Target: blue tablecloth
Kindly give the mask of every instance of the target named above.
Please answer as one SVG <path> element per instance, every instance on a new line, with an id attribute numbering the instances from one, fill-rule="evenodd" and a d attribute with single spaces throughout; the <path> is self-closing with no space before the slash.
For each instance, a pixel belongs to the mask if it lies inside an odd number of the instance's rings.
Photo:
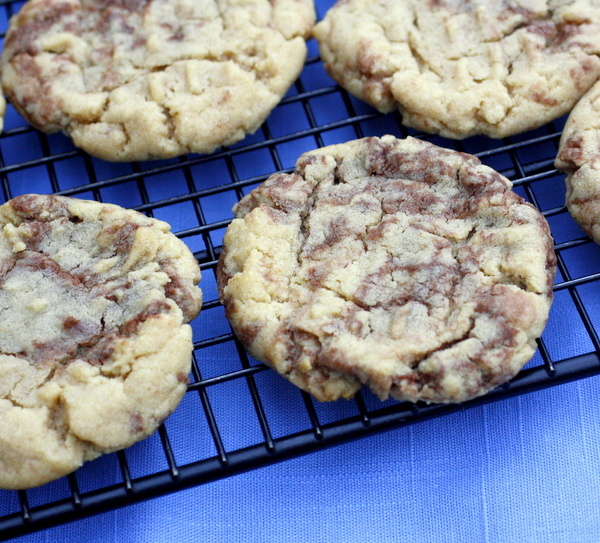
<path id="1" fill-rule="evenodd" d="M 287 542 L 291 543 L 386 542 L 437 543 L 492 542 L 520 543 L 533 542 L 598 543 L 600 533 L 600 404 L 597 397 L 600 379 L 594 377 L 399 429 L 175 494 L 20 538 L 21 542 L 65 542 L 110 543 L 167 541 L 215 543 L 230 542 Z"/>

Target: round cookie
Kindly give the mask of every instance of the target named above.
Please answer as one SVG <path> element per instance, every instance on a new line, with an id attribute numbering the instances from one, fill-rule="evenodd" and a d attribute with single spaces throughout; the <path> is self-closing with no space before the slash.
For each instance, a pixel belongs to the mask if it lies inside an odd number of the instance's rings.
<path id="1" fill-rule="evenodd" d="M 2 82 L 9 101 L 33 126 L 48 133 L 62 131 L 71 137 L 76 145 L 93 155 L 110 161 L 125 161 L 167 158 L 190 152 L 208 153 L 223 145 L 230 145 L 257 129 L 299 75 L 306 56 L 305 38 L 310 34 L 315 16 L 312 0 L 128 0 L 116 2 L 105 0 L 29 0 L 11 20 L 1 59 Z"/>
<path id="2" fill-rule="evenodd" d="M 314 30 L 325 66 L 331 77 L 350 92 L 385 113 L 398 109 L 406 126 L 457 139 L 479 134 L 500 138 L 533 129 L 566 113 L 600 76 L 600 4 L 591 0 L 509 0 L 397 0 L 393 1 L 343 0 L 334 5 Z"/>
<path id="3" fill-rule="evenodd" d="M 576 105 L 569 116 L 561 137 L 558 154 L 555 163 L 556 167 L 566 173 L 566 205 L 573 218 L 586 233 L 599 244 L 600 242 L 600 84 L 596 83 Z"/>
<path id="4" fill-rule="evenodd" d="M 4 119 L 6 111 L 6 103 L 1 85 L 0 86 L 0 131 L 1 133 L 4 127 Z"/>
<path id="5" fill-rule="evenodd" d="M 511 190 L 511 182 L 473 157 L 414 139 L 400 140 L 388 136 L 357 140 L 302 154 L 292 174 L 275 174 L 240 201 L 234 209 L 236 216 L 227 230 L 218 267 L 219 293 L 234 331 L 249 353 L 322 401 L 351 398 L 362 385 L 368 386 L 379 398 L 446 403 L 461 402 L 483 394 L 514 376 L 536 351 L 536 340 L 544 329 L 553 295 L 552 290 L 556 259 L 548 226 L 542 214 Z"/>
<path id="6" fill-rule="evenodd" d="M 14 198 L 0 208 L 0 488 L 14 489 L 29 488 L 70 473 L 86 461 L 130 445 L 150 435 L 177 406 L 187 388 L 193 346 L 191 328 L 187 323 L 199 313 L 203 296 L 197 285 L 200 278 L 198 263 L 183 242 L 170 233 L 168 224 L 113 205 L 56 196 L 27 195 Z"/>

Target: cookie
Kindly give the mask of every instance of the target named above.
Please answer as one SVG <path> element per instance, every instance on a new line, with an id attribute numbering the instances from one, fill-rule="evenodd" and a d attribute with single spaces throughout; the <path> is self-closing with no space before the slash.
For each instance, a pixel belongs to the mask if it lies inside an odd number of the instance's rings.
<path id="1" fill-rule="evenodd" d="M 4 127 L 4 119 L 6 111 L 6 103 L 2 89 L 1 84 L 0 87 L 0 131 L 1 133 Z"/>
<path id="2" fill-rule="evenodd" d="M 574 219 L 588 236 L 600 244 L 600 86 L 597 82 L 575 106 L 568 118 L 559 143 L 559 150 L 555 163 L 556 167 L 566 173 L 566 206 Z"/>
<path id="3" fill-rule="evenodd" d="M 72 472 L 85 461 L 130 445 L 150 435 L 177 406 L 187 388 L 192 348 L 191 328 L 187 323 L 199 313 L 202 299 L 198 263 L 183 242 L 170 233 L 168 224 L 113 205 L 56 196 L 28 195 L 13 198 L 0 208 L 0 488 L 21 489 L 38 485 Z"/>
<path id="4" fill-rule="evenodd" d="M 218 266 L 219 294 L 233 329 L 243 346 L 254 356 L 321 401 L 352 397 L 363 385 L 369 387 L 382 401 L 391 396 L 399 400 L 447 403 L 462 402 L 483 394 L 512 378 L 533 355 L 551 306 L 556 260 L 549 228 L 542 214 L 511 190 L 511 182 L 473 157 L 414 139 L 400 140 L 389 136 L 356 140 L 306 153 L 298 159 L 294 173 L 273 175 L 234 207 L 236 217 L 228 228 Z"/>
<path id="5" fill-rule="evenodd" d="M 314 29 L 325 66 L 331 77 L 350 92 L 385 113 L 399 109 L 404 125 L 457 140 L 479 134 L 500 138 L 533 129 L 566 113 L 600 76 L 600 4 L 591 0 L 508 1 L 503 0 L 405 0 L 374 2 L 369 0 L 344 0 L 337 3 Z"/>
<path id="6" fill-rule="evenodd" d="M 92 155 L 111 161 L 124 161 L 168 158 L 191 152 L 208 153 L 221 146 L 233 144 L 258 128 L 300 73 L 306 56 L 305 38 L 310 34 L 315 15 L 312 0 L 121 0 L 29 0 L 10 22 L 0 63 L 3 85 L 9 101 L 36 128 L 49 133 L 61 131 L 71 136 L 74 143 Z"/>

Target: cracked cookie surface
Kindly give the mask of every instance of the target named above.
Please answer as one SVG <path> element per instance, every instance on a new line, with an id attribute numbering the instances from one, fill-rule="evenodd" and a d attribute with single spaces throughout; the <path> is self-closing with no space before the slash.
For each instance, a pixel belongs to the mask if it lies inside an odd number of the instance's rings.
<path id="1" fill-rule="evenodd" d="M 118 206 L 57 196 L 26 195 L 13 198 L 0 208 L 0 488 L 18 489 L 36 486 L 74 471 L 85 461 L 128 446 L 152 434 L 178 404 L 186 390 L 191 361 L 192 335 L 188 322 L 199 313 L 203 295 L 197 285 L 201 274 L 196 260 L 185 244 L 170 233 L 168 224 Z"/>
<path id="2" fill-rule="evenodd" d="M 124 161 L 167 158 L 190 152 L 208 153 L 223 145 L 230 145 L 256 130 L 299 75 L 306 56 L 305 38 L 310 34 L 315 17 L 313 0 L 29 0 L 11 20 L 4 44 L 1 64 L 3 85 L 9 100 L 32 125 L 45 132 L 62 131 L 71 136 L 75 144 L 91 154 L 107 160 Z"/>
<path id="3" fill-rule="evenodd" d="M 593 85 L 600 75 L 600 4 L 595 0 L 410 0 L 389 1 L 345 0 L 337 3 L 315 27 L 314 31 L 328 72 L 340 85 L 384 113 L 399 109 L 407 126 L 457 139 L 479 134 L 500 138 L 535 128 L 568 112 L 582 95 Z"/>
<path id="4" fill-rule="evenodd" d="M 561 137 L 558 154 L 555 163 L 556 167 L 566 173 L 566 205 L 571 215 L 588 236 L 600 244 L 600 88 L 600 84 L 596 84 L 581 99 L 573 109 L 569 116 Z"/>
<path id="5" fill-rule="evenodd" d="M 540 213 L 511 190 L 511 182 L 473 157 L 410 138 L 402 141 L 386 135 L 328 147 L 301 155 L 292 174 L 275 174 L 240 201 L 234 209 L 236 216 L 226 233 L 218 267 L 219 294 L 234 331 L 249 353 L 322 401 L 352 397 L 364 384 L 383 400 L 391 396 L 402 401 L 461 402 L 481 395 L 512 378 L 535 353 L 537 339 L 545 327 L 551 302 L 556 260 L 548 225 Z"/>

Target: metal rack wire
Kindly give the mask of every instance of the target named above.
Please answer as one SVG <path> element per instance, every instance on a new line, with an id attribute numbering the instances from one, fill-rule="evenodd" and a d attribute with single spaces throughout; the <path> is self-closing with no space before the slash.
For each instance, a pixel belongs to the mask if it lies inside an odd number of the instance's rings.
<path id="1" fill-rule="evenodd" d="M 201 315 L 193 323 L 195 338 L 192 380 L 182 405 L 154 436 L 132 448 L 96 460 L 67 477 L 38 489 L 16 492 L 0 491 L 0 539 L 5 539 L 205 483 L 379 432 L 520 394 L 600 373 L 600 314 L 594 302 L 600 289 L 600 249 L 577 228 L 564 207 L 564 178 L 552 167 L 564 118 L 523 136 L 499 140 L 475 137 L 460 143 L 404 129 L 398 115 L 381 115 L 339 89 L 325 74 L 314 43 L 310 43 L 310 54 L 301 77 L 259 131 L 238 144 L 207 156 L 191 155 L 172 160 L 142 164 L 109 164 L 86 156 L 61 135 L 46 136 L 30 128 L 9 106 L 4 133 L 0 137 L 0 197 L 4 200 L 25 192 L 49 192 L 110 202 L 130 207 L 170 222 L 175 233 L 191 247 L 202 267 L 205 301 Z M 249 358 L 232 335 L 216 294 L 215 269 L 222 237 L 231 217 L 231 205 L 274 171 L 290 171 L 300 152 L 329 144 L 386 132 L 402 137 L 410 135 L 473 154 L 514 181 L 515 189 L 545 213 L 555 238 L 558 261 L 555 301 L 548 328 L 572 330 L 559 344 L 545 333 L 535 357 L 512 382 L 479 399 L 460 406 L 416 405 L 391 401 L 382 403 L 366 391 L 349 402 L 320 405 L 259 363 Z M 21 4 L 5 0 L 0 3 L 0 24 L 5 30 L 8 18 Z M 183 447 L 182 440 L 195 445 Z"/>

